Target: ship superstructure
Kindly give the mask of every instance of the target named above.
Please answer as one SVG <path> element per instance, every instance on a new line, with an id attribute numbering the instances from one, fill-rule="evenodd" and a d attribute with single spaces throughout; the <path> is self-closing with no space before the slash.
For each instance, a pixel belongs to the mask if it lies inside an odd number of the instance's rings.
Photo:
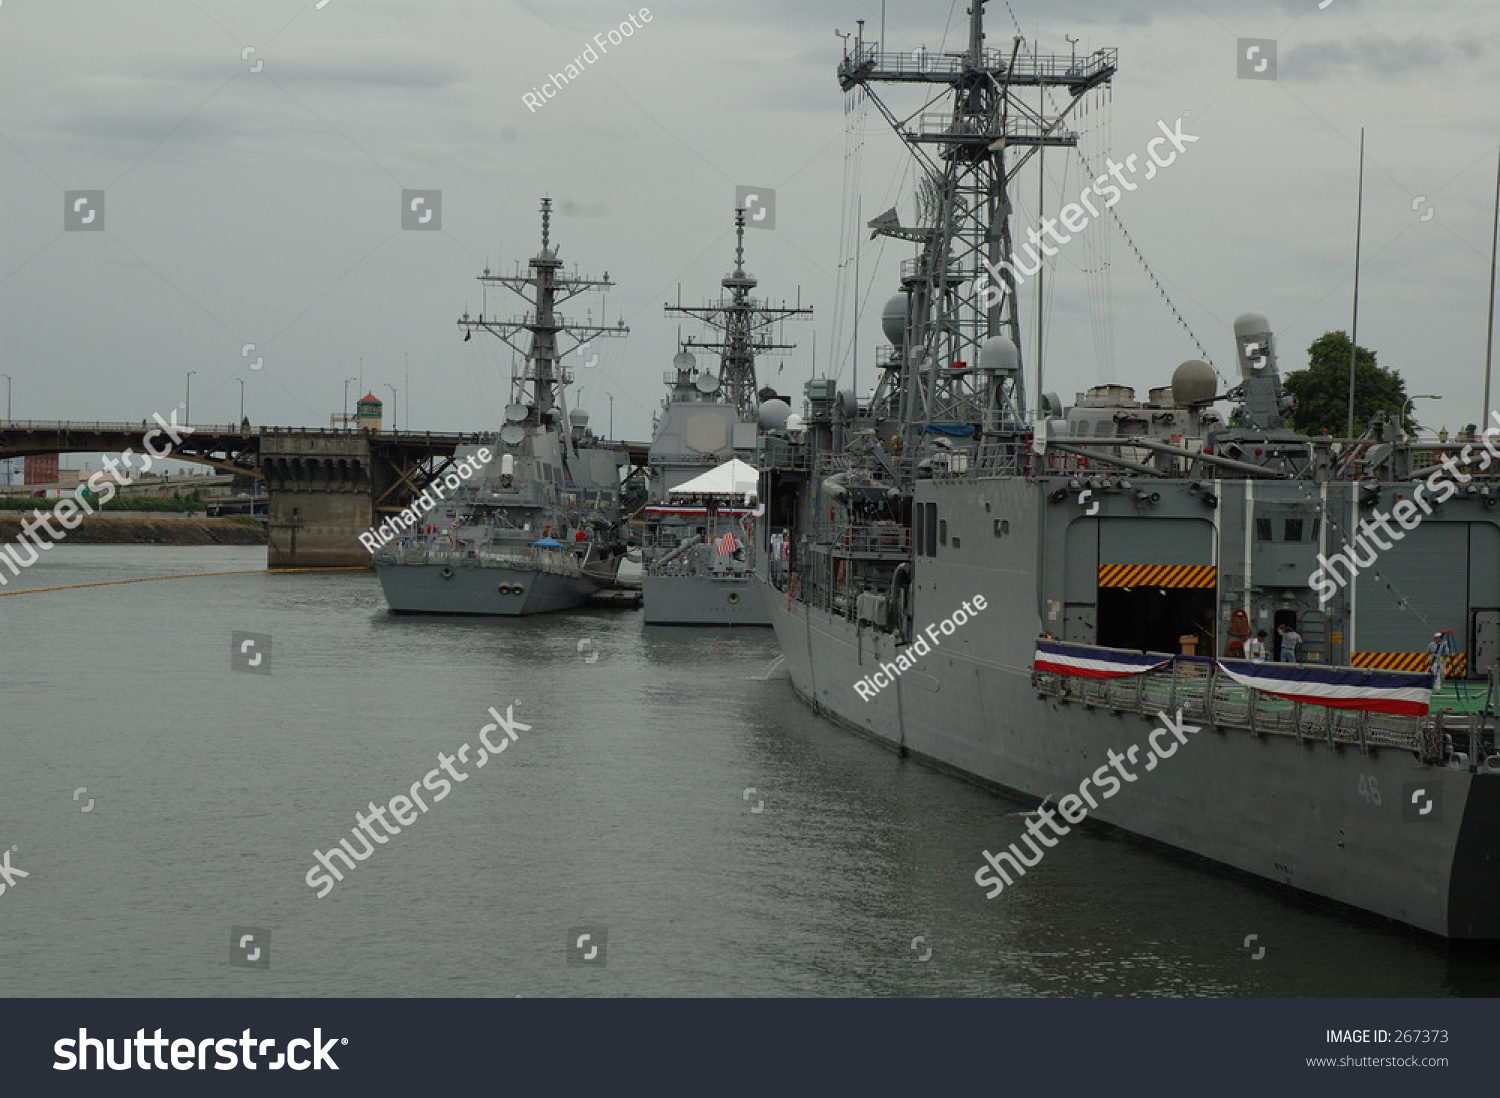
<path id="1" fill-rule="evenodd" d="M 664 379 L 668 387 L 649 453 L 651 502 L 642 513 L 644 527 L 642 545 L 644 616 L 648 624 L 715 625 L 770 625 L 759 588 L 752 580 L 755 484 L 738 491 L 679 493 L 681 485 L 735 459 L 752 464 L 756 459 L 756 421 L 760 394 L 756 372 L 756 357 L 796 346 L 777 339 L 775 329 L 786 320 L 810 316 L 813 310 L 800 304 L 773 303 L 753 296 L 758 280 L 744 268 L 745 209 L 735 210 L 735 266 L 722 280 L 720 298 L 698 306 L 667 305 L 667 314 L 695 318 L 714 333 L 713 339 L 686 339 Z M 717 354 L 717 371 L 699 366 L 695 350 Z"/>
<path id="2" fill-rule="evenodd" d="M 975 292 L 975 282 L 1010 253 L 1011 153 L 1067 140 L 1060 121 L 1020 106 L 1015 88 L 1049 86 L 1076 97 L 1113 79 L 1114 51 L 1073 59 L 985 49 L 982 0 L 974 0 L 965 51 L 895 55 L 856 39 L 838 68 L 842 86 L 867 92 L 921 165 L 929 199 L 922 225 L 902 227 L 892 211 L 870 225 L 916 246 L 886 316 L 881 380 L 868 404 L 824 377 L 807 383 L 804 421 L 762 435 L 763 550 L 770 531 L 787 532 L 789 567 L 762 569 L 774 626 L 794 689 L 820 712 L 892 748 L 974 781 L 1053 804 L 1087 778 L 1136 753 L 1164 723 L 1187 721 L 1201 730 L 1088 813 L 1092 819 L 1292 888 L 1451 938 L 1500 938 L 1500 760 L 1488 704 L 1433 703 L 1424 650 L 1433 632 L 1451 631 L 1450 675 L 1492 674 L 1500 653 L 1500 468 L 1475 458 L 1446 494 L 1444 461 L 1479 453 L 1479 439 L 1415 444 L 1377 415 L 1362 439 L 1312 439 L 1290 429 L 1270 321 L 1252 312 L 1235 321 L 1236 385 L 1225 393 L 1207 362 L 1184 361 L 1141 401 L 1128 386 L 1096 386 L 1067 406 L 1047 396 L 1027 415 L 1014 284 L 1001 296 Z M 912 117 L 882 102 L 877 85 L 949 87 L 951 110 Z M 1341 554 L 1395 513 L 1415 522 L 1370 560 L 1341 569 Z M 1017 884 L 1026 867 L 975 850 L 976 883 L 992 897 Z M 1272 663 L 1244 661 L 1244 641 L 1264 629 L 1272 640 Z M 1295 662 L 1274 662 L 1292 643 L 1282 626 L 1302 637 Z"/>
<path id="3" fill-rule="evenodd" d="M 378 551 L 374 561 L 389 605 L 394 611 L 515 616 L 564 610 L 585 604 L 594 593 L 613 582 L 626 546 L 621 507 L 621 473 L 627 456 L 621 447 L 599 441 L 589 428 L 587 413 L 568 408 L 566 357 L 597 338 L 627 334 L 623 321 L 612 327 L 568 320 L 556 310 L 576 295 L 613 286 L 607 273 L 599 279 L 564 272 L 558 246 L 551 244 L 551 199 L 542 199 L 542 244 L 523 275 L 494 275 L 487 268 L 478 281 L 519 295 L 531 308 L 519 316 L 496 316 L 484 309 L 474 318 L 465 313 L 458 322 L 467 342 L 476 331 L 492 334 L 525 356 L 525 368 L 512 378 L 512 395 L 496 440 L 485 447 L 467 447 L 454 457 L 472 463 L 479 449 L 495 451 L 476 476 L 456 488 L 451 504 L 435 507 L 395 544 Z"/>

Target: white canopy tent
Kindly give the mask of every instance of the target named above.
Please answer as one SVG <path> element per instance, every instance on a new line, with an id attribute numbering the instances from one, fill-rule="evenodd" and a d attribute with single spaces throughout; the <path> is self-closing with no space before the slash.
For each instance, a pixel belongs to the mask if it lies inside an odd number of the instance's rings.
<path id="1" fill-rule="evenodd" d="M 758 487 L 758 473 L 756 469 L 736 457 L 728 462 L 670 489 L 669 495 L 700 495 L 743 496 L 756 494 Z"/>

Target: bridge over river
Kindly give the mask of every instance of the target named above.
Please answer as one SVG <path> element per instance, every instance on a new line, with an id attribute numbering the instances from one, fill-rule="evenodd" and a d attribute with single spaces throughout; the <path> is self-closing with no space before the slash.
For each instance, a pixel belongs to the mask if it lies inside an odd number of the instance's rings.
<path id="1" fill-rule="evenodd" d="M 10 421 L 0 426 L 0 459 L 42 454 L 160 453 L 171 445 L 170 458 L 261 479 L 269 496 L 267 567 L 367 565 L 370 557 L 357 535 L 405 508 L 426 486 L 448 470 L 458 445 L 495 441 L 494 435 L 364 429 L 279 427 L 241 425 L 193 425 L 176 446 L 155 422 Z M 630 470 L 644 466 L 649 444 L 620 442 Z"/>

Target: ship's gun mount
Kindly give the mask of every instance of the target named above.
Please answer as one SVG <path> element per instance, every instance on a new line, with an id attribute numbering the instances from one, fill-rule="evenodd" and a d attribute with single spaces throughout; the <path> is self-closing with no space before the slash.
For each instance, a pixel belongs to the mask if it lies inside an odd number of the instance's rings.
<path id="1" fill-rule="evenodd" d="M 1233 324 L 1241 383 L 1226 395 L 1230 399 L 1239 401 L 1230 415 L 1228 427 L 1207 432 L 1206 450 L 1235 464 L 1231 466 L 1247 473 L 1250 466 L 1293 477 L 1307 476 L 1317 463 L 1309 439 L 1288 427 L 1285 417 L 1296 403 L 1290 395 L 1283 392 L 1276 356 L 1275 341 L 1268 318 L 1263 313 L 1243 313 Z"/>
<path id="2" fill-rule="evenodd" d="M 1269 431 L 1278 431 L 1287 427 L 1283 416 L 1293 408 L 1294 400 L 1283 392 L 1276 360 L 1275 342 L 1268 318 L 1261 313 L 1246 313 L 1235 319 L 1234 329 L 1241 384 L 1228 394 L 1230 398 L 1241 400 L 1231 419 L 1232 426 Z"/>
<path id="3" fill-rule="evenodd" d="M 704 540 L 701 536 L 695 534 L 655 562 L 655 566 L 659 569 L 690 550 L 697 545 L 702 544 Z"/>

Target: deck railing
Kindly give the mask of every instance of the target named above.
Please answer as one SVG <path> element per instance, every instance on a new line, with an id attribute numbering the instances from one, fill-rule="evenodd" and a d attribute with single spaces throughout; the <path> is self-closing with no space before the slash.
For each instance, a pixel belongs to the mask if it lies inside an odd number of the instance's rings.
<path id="1" fill-rule="evenodd" d="M 1117 68 L 1118 52 L 1115 48 L 1099 49 L 1082 57 L 1024 53 L 1013 56 L 1010 50 L 986 49 L 981 52 L 980 64 L 983 68 L 1002 73 L 1008 71 L 1013 82 L 1074 80 L 1083 82 Z M 870 66 L 882 73 L 943 76 L 960 74 L 968 70 L 970 59 L 967 51 L 882 51 L 877 43 L 860 44 L 847 53 L 840 65 L 840 76 L 857 76 L 861 67 Z"/>
<path id="2" fill-rule="evenodd" d="M 1481 760 L 1494 750 L 1494 729 L 1481 714 L 1436 714 L 1409 716 L 1343 709 L 1287 700 L 1236 683 L 1221 671 L 1214 658 L 1175 656 L 1167 667 L 1117 678 L 1097 679 L 1033 670 L 1032 682 L 1039 695 L 1153 718 L 1160 712 L 1174 714 L 1180 708 L 1185 719 L 1202 721 L 1217 728 L 1243 730 L 1253 734 L 1295 737 L 1299 743 L 1320 743 L 1329 747 L 1354 746 L 1365 752 L 1379 747 L 1413 751 L 1424 763 L 1442 764 L 1449 742 Z"/>
<path id="3" fill-rule="evenodd" d="M 375 556 L 375 562 L 408 565 L 431 565 L 494 568 L 518 568 L 565 576 L 580 576 L 586 569 L 572 553 L 564 550 L 542 550 L 528 549 L 472 551 L 468 548 L 418 545 L 392 546 L 379 550 Z"/>

